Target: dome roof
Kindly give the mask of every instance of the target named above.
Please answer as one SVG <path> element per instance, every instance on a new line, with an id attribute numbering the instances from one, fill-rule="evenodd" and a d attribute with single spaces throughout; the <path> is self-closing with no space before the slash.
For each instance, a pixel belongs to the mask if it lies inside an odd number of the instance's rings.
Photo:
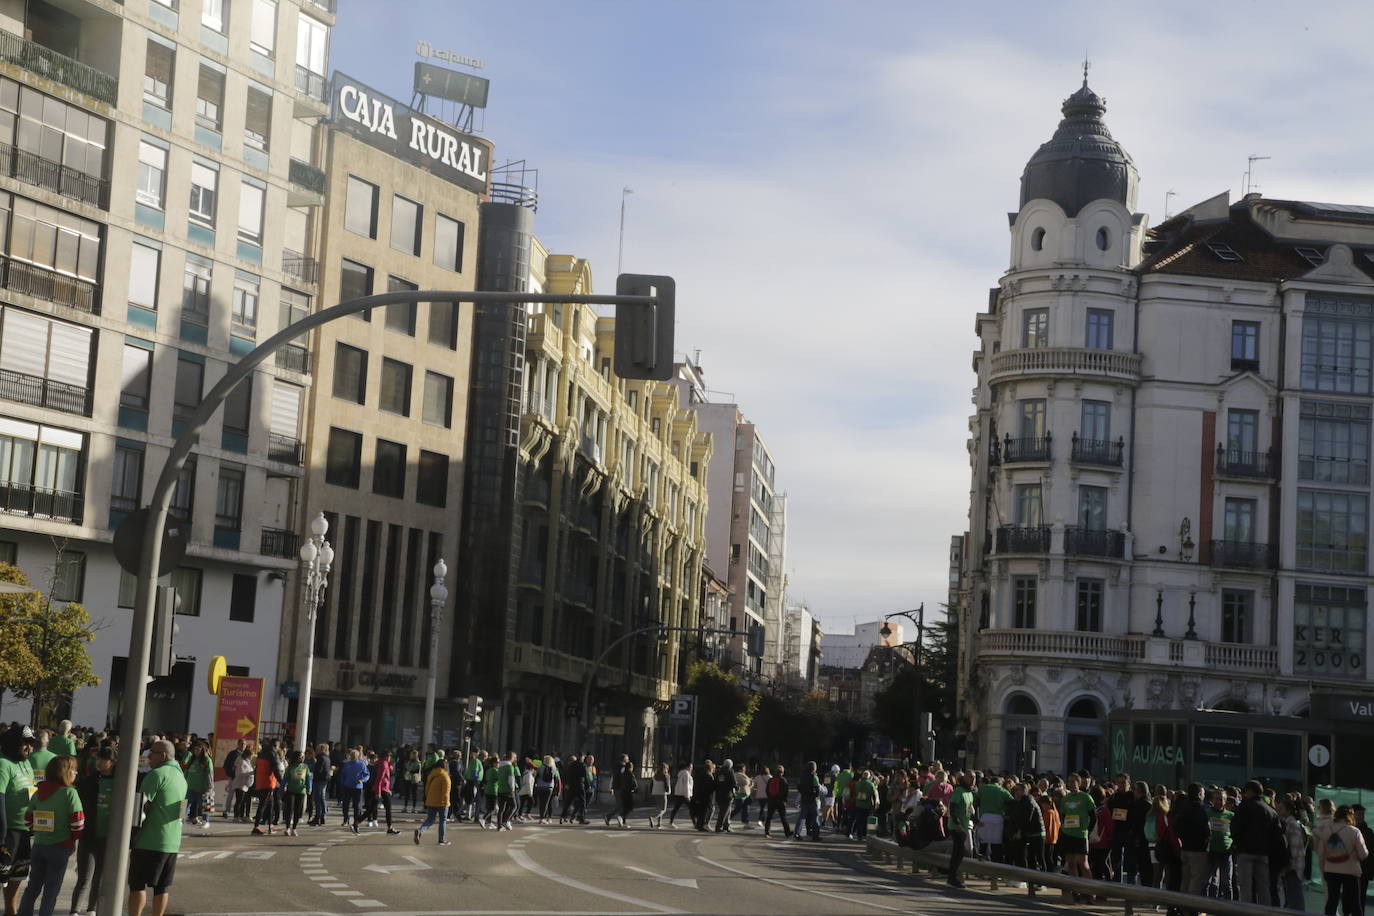
<path id="1" fill-rule="evenodd" d="M 1090 89 L 1085 79 L 1083 86 L 1065 100 L 1062 107 L 1063 118 L 1051 139 L 1040 146 L 1028 162 L 1021 178 L 1021 206 L 1034 199 L 1047 199 L 1058 203 L 1070 217 L 1075 216 L 1086 204 L 1099 199 L 1115 200 L 1131 210 L 1135 208 L 1138 177 L 1131 158 L 1112 136 L 1102 119 L 1106 109 L 1105 100 Z"/>

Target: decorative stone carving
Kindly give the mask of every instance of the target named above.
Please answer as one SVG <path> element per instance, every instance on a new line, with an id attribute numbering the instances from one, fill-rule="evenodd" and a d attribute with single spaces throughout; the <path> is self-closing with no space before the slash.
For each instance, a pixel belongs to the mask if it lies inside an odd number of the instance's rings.
<path id="1" fill-rule="evenodd" d="M 1026 683 L 1027 677 L 1027 668 L 1025 664 L 1012 666 L 1007 677 L 1008 683 L 1014 686 L 1022 686 Z"/>
<path id="2" fill-rule="evenodd" d="M 1181 681 L 1179 688 L 1179 695 L 1184 709 L 1196 709 L 1198 706 L 1198 699 L 1201 687 L 1200 682 L 1196 679 L 1192 678 L 1188 678 Z"/>

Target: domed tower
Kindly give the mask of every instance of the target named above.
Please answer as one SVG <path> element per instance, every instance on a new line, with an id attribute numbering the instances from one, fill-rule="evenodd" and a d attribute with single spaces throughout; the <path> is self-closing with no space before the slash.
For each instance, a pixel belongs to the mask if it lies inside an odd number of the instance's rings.
<path id="1" fill-rule="evenodd" d="M 1086 204 L 1100 199 L 1115 200 L 1133 211 L 1136 203 L 1138 176 L 1130 156 L 1112 136 L 1103 120 L 1106 108 L 1105 100 L 1089 88 L 1085 77 L 1082 87 L 1065 100 L 1062 107 L 1063 116 L 1052 138 L 1041 146 L 1027 163 L 1021 179 L 1020 206 L 1036 199 L 1046 199 L 1058 203 L 1068 217 L 1076 216 Z"/>

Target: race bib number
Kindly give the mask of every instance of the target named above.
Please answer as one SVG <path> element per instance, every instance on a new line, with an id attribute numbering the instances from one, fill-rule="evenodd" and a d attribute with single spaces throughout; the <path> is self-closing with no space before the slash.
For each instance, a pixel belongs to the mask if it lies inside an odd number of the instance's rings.
<path id="1" fill-rule="evenodd" d="M 1123 822 L 1127 820 L 1128 813 L 1126 809 L 1120 808 L 1112 809 L 1112 817 L 1114 821 Z"/>
<path id="2" fill-rule="evenodd" d="M 1080 828 L 1080 815 L 1069 815 L 1064 818 L 1063 826 L 1065 829 L 1072 830 Z"/>
<path id="3" fill-rule="evenodd" d="M 33 831 L 38 832 L 53 832 L 55 828 L 55 814 L 51 811 L 34 810 L 32 814 Z"/>

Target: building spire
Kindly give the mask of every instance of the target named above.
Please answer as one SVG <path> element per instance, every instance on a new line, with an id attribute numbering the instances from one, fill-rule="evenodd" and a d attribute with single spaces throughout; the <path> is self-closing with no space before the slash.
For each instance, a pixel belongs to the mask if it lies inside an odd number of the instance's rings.
<path id="1" fill-rule="evenodd" d="M 1087 87 L 1088 83 L 1088 76 L 1091 65 L 1087 54 L 1085 51 L 1085 57 L 1083 63 L 1083 87 Z"/>

